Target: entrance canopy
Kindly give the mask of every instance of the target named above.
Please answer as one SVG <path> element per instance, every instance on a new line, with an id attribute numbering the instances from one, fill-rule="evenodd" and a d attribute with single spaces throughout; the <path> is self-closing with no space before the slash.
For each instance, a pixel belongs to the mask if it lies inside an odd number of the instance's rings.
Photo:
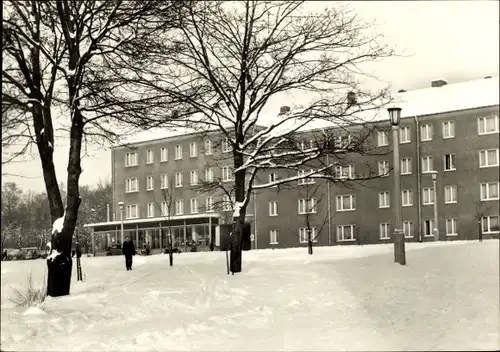
<path id="1" fill-rule="evenodd" d="M 131 229 L 151 228 L 173 226 L 195 225 L 205 223 L 210 223 L 218 226 L 220 214 L 214 213 L 205 213 L 201 214 L 179 215 L 168 217 L 167 216 L 150 218 L 132 219 L 123 220 L 124 229 L 133 230 Z M 115 221 L 105 222 L 85 224 L 84 227 L 91 228 L 96 232 L 102 232 L 113 231 L 121 226 L 121 220 Z"/>

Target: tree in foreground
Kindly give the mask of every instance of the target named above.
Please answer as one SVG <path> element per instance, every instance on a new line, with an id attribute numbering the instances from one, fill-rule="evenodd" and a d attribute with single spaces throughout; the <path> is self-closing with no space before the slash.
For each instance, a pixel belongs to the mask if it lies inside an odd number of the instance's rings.
<path id="1" fill-rule="evenodd" d="M 123 121 L 145 110 L 149 100 L 137 96 L 131 97 L 124 95 L 120 88 L 123 84 L 109 79 L 105 66 L 119 57 L 130 55 L 130 49 L 158 30 L 166 32 L 173 22 L 171 17 L 177 17 L 177 2 L 161 1 L 123 1 L 119 0 L 99 1 L 89 0 L 67 1 L 8 1 L 4 2 L 2 41 L 3 66 L 2 71 L 2 122 L 8 126 L 8 133 L 2 132 L 2 144 L 17 143 L 36 144 L 40 158 L 53 226 L 50 255 L 47 260 L 48 270 L 47 294 L 51 296 L 69 295 L 72 268 L 71 247 L 80 204 L 79 183 L 81 168 L 82 144 L 89 140 L 113 140 L 118 134 L 112 120 L 117 119 Z M 63 128 L 62 137 L 70 140 L 66 200 L 64 205 L 55 170 L 53 156 L 56 136 L 55 127 Z M 56 115 L 55 108 L 64 112 Z M 20 153 L 26 152 L 27 148 L 23 148 Z"/>
<path id="2" fill-rule="evenodd" d="M 337 163 L 338 155 L 349 153 L 365 153 L 366 132 L 361 138 L 353 138 L 347 143 L 335 143 L 339 136 L 328 129 L 316 131 L 314 144 L 302 149 L 297 147 L 302 131 L 311 128 L 319 121 L 330 128 L 345 131 L 347 127 L 360 122 L 359 113 L 377 109 L 385 101 L 387 90 L 372 92 L 362 89 L 358 83 L 361 72 L 358 65 L 393 55 L 393 51 L 379 42 L 379 36 L 371 34 L 373 27 L 363 23 L 350 11 L 335 4 L 315 13 L 307 12 L 308 3 L 297 1 L 241 1 L 237 2 L 211 1 L 198 3 L 196 11 L 191 8 L 177 31 L 160 34 L 137 49 L 137 55 L 128 64 L 126 74 L 143 86 L 142 90 L 162 101 L 158 112 L 145 115 L 136 123 L 149 126 L 161 126 L 165 116 L 176 116 L 178 120 L 218 131 L 221 139 L 227 139 L 234 172 L 235 208 L 235 232 L 232 238 L 231 267 L 232 272 L 241 272 L 241 236 L 250 197 L 254 191 L 305 178 L 321 178 L 338 181 L 331 170 Z M 279 169 L 295 171 L 295 175 L 290 175 L 279 180 L 257 184 L 255 180 L 259 173 Z M 297 175 L 295 170 L 321 160 L 321 165 L 313 171 Z M 305 96 L 298 101 L 283 101 L 287 93 Z M 278 103 L 286 108 L 270 110 L 269 106 Z M 123 70 L 114 72 L 119 77 L 126 75 Z M 329 162 L 323 162 L 324 155 L 330 155 Z M 172 45 L 177 51 L 171 56 Z M 178 112 L 190 117 L 185 120 Z"/>

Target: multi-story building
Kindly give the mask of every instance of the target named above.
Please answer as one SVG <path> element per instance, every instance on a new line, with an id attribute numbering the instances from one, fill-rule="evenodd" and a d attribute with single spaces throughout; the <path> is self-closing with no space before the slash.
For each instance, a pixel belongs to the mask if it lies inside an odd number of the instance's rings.
<path id="1" fill-rule="evenodd" d="M 430 88 L 406 92 L 401 90 L 397 95 L 402 111 L 400 134 L 401 206 L 406 241 L 423 241 L 434 240 L 433 228 L 438 228 L 440 240 L 475 239 L 481 233 L 484 237 L 499 236 L 499 77 L 479 80 L 449 85 L 443 80 L 433 81 Z M 217 242 L 218 225 L 232 220 L 230 194 L 232 175 L 232 157 L 227 143 L 215 132 L 174 135 L 117 146 L 112 149 L 113 218 L 109 222 L 87 225 L 95 230 L 94 248 L 103 249 L 111 242 L 122 242 L 120 227 L 123 223 L 125 235 L 131 237 L 140 248 L 147 241 L 155 248 L 166 247 L 168 233 L 173 235 L 175 246 L 182 246 L 194 240 L 203 247 L 213 241 Z M 367 244 L 391 242 L 393 216 L 393 185 L 391 136 L 384 131 L 389 126 L 388 117 L 373 123 L 381 128 L 368 137 L 367 143 L 380 152 L 373 155 L 350 155 L 335 171 L 344 182 L 331 182 L 321 179 L 300 180 L 290 187 L 274 187 L 254 192 L 246 219 L 252 224 L 253 248 L 292 247 L 306 245 L 309 231 L 316 245 L 331 245 L 355 243 Z M 270 171 L 259 174 L 258 182 L 266 183 L 294 172 L 302 173 L 308 170 L 284 171 Z M 360 182 L 348 180 L 367 173 L 374 170 L 380 177 Z M 220 187 L 206 189 L 200 183 L 220 179 Z M 437 171 L 436 189 L 434 193 L 431 171 Z M 438 222 L 434 224 L 434 204 L 437 204 Z M 119 202 L 123 202 L 123 222 L 120 213 Z M 313 131 L 304 132 L 304 141 Z"/>

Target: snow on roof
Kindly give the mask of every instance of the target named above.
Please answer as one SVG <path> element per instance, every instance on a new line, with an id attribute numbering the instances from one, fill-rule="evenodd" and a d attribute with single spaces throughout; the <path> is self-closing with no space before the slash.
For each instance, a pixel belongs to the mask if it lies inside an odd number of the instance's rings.
<path id="1" fill-rule="evenodd" d="M 499 105 L 499 76 L 495 77 L 445 85 L 440 87 L 432 87 L 394 94 L 392 103 L 381 109 L 363 111 L 353 114 L 354 123 L 361 122 L 374 122 L 388 120 L 387 107 L 394 105 L 402 108 L 401 117 L 407 117 L 420 116 Z M 216 132 L 218 128 L 208 129 L 206 125 L 201 128 L 199 126 L 168 128 L 156 128 L 141 132 L 119 142 L 116 146 L 127 144 L 133 144 L 183 136 L 202 132 Z M 298 130 L 303 131 L 332 127 L 338 127 L 325 120 L 317 119 Z M 280 117 L 263 114 L 259 118 L 258 124 L 263 127 L 277 121 Z M 301 122 L 287 121 L 275 133 L 280 133 L 285 129 L 294 130 Z"/>

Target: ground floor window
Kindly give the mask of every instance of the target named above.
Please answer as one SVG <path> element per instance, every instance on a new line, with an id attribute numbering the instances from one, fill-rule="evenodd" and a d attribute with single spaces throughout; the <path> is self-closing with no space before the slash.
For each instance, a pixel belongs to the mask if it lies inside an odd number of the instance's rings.
<path id="1" fill-rule="evenodd" d="M 307 243 L 309 238 L 309 234 L 308 230 L 310 231 L 310 235 L 311 241 L 316 242 L 317 242 L 317 229 L 315 228 L 299 228 L 299 242 L 302 243 Z"/>
<path id="2" fill-rule="evenodd" d="M 337 240 L 340 241 L 353 241 L 355 240 L 354 231 L 355 226 L 353 225 L 340 225 L 338 226 L 337 227 Z"/>
<path id="3" fill-rule="evenodd" d="M 430 220 L 424 220 L 423 224 L 423 228 L 424 236 L 430 237 L 433 236 L 434 222 L 435 221 L 428 219 Z"/>
<path id="4" fill-rule="evenodd" d="M 271 245 L 276 244 L 278 244 L 278 230 L 274 229 L 270 230 L 270 243 Z"/>
<path id="5" fill-rule="evenodd" d="M 499 231 L 499 217 L 497 216 L 487 216 L 482 218 L 482 231 L 484 234 L 493 233 L 498 233 Z"/>
<path id="6" fill-rule="evenodd" d="M 413 222 L 411 221 L 404 221 L 403 224 L 403 229 L 405 238 L 412 238 L 413 236 Z"/>
<path id="7" fill-rule="evenodd" d="M 380 233 L 380 239 L 390 239 L 390 224 L 388 223 L 382 223 L 381 222 L 379 231 Z"/>
<path id="8" fill-rule="evenodd" d="M 451 236 L 457 235 L 458 234 L 457 229 L 457 219 L 453 218 L 448 218 L 450 219 L 446 219 L 446 235 Z"/>

